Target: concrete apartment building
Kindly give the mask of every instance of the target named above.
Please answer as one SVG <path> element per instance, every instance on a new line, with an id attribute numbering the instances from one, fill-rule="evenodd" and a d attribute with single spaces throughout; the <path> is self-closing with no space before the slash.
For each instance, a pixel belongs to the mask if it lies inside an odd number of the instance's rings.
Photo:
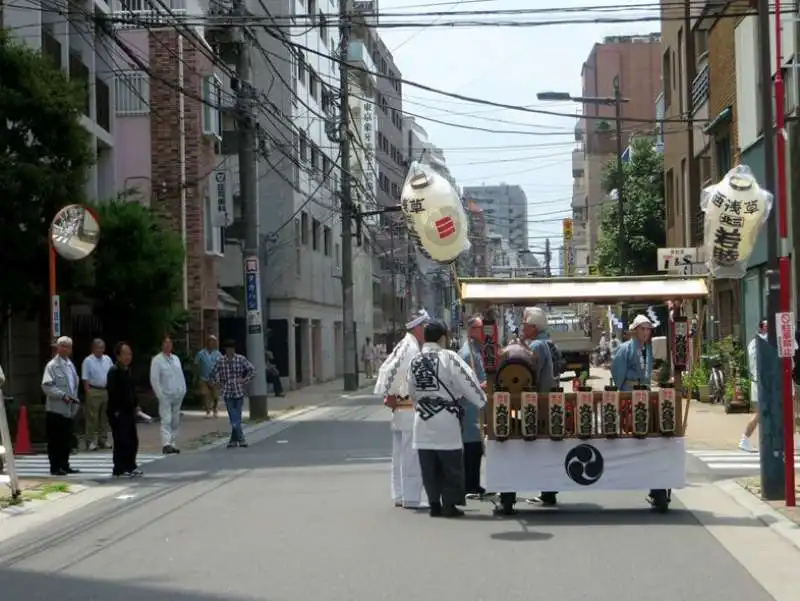
<path id="1" fill-rule="evenodd" d="M 595 44 L 582 68 L 582 97 L 614 97 L 614 78 L 618 77 L 622 97 L 628 100 L 622 105 L 623 133 L 623 147 L 627 147 L 629 137 L 640 132 L 653 133 L 655 129 L 655 102 L 661 87 L 661 62 L 660 35 L 655 33 L 647 35 L 605 37 L 601 43 Z M 576 131 L 577 146 L 573 152 L 572 169 L 574 179 L 572 204 L 574 221 L 573 228 L 578 234 L 575 248 L 567 249 L 567 255 L 574 257 L 575 265 L 585 260 L 587 265 L 594 262 L 597 243 L 600 233 L 601 207 L 608 197 L 601 184 L 605 167 L 615 156 L 617 145 L 615 137 L 614 106 L 586 103 L 582 107 L 583 118 L 579 121 Z M 641 120 L 653 120 L 653 123 L 642 123 Z"/>
<path id="2" fill-rule="evenodd" d="M 487 228 L 490 234 L 497 234 L 506 239 L 512 248 L 518 252 L 528 250 L 528 206 L 526 194 L 519 185 L 502 184 L 496 185 L 466 186 L 462 191 L 462 196 L 469 201 L 475 202 L 483 211 Z"/>
<path id="3" fill-rule="evenodd" d="M 86 194 L 88 199 L 99 200 L 112 198 L 115 192 L 115 162 L 114 67 L 115 45 L 110 36 L 87 24 L 86 15 L 100 14 L 109 15 L 114 6 L 100 0 L 91 0 L 72 2 L 60 12 L 44 9 L 39 1 L 22 0 L 14 3 L 0 3 L 0 21 L 14 39 L 40 52 L 63 70 L 71 80 L 79 82 L 87 91 L 81 122 L 90 135 L 90 141 L 95 151 L 95 165 L 90 169 L 86 184 Z M 42 332 L 39 321 L 16 317 L 11 320 L 5 333 L 5 340 L 0 340 L 0 356 L 7 379 L 5 392 L 22 400 L 38 399 L 40 394 L 41 369 L 49 356 L 40 345 Z M 79 308 L 64 307 L 62 322 L 63 332 L 74 336 L 73 322 L 79 318 Z M 78 355 L 88 349 L 75 349 Z"/>
<path id="4" fill-rule="evenodd" d="M 352 30 L 353 40 L 362 43 L 377 72 L 385 77 L 377 77 L 374 100 L 377 119 L 376 148 L 375 156 L 377 183 L 373 209 L 398 205 L 406 172 L 402 116 L 402 75 L 392 55 L 374 26 L 377 3 L 372 0 L 355 2 L 355 17 Z M 387 213 L 372 221 L 370 228 L 373 236 L 374 250 L 373 268 L 375 276 L 372 313 L 375 335 L 386 339 L 391 338 L 391 330 L 394 323 L 404 324 L 408 313 L 405 275 L 407 268 L 408 253 L 404 251 L 407 246 L 404 230 L 398 226 L 395 214 Z"/>

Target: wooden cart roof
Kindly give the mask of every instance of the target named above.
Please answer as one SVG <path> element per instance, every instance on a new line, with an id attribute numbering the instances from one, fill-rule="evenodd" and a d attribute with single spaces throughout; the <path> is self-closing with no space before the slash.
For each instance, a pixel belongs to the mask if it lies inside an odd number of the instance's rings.
<path id="1" fill-rule="evenodd" d="M 662 302 L 668 300 L 680 300 L 703 299 L 709 295 L 706 278 L 661 275 L 657 276 L 605 278 L 607 277 L 517 279 L 495 278 L 463 278 L 459 280 L 461 302 L 485 302 L 503 304 L 549 303 L 573 303 L 577 302 L 603 304 L 613 304 L 617 302 Z"/>

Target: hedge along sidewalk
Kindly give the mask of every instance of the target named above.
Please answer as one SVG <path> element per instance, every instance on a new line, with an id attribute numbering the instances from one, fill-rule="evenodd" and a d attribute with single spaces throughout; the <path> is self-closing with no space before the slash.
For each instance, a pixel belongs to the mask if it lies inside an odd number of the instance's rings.
<path id="1" fill-rule="evenodd" d="M 343 382 L 341 378 L 321 384 L 311 385 L 297 390 L 287 391 L 284 397 L 268 396 L 269 420 L 250 420 L 249 411 L 246 405 L 243 415 L 245 421 L 252 427 L 264 421 L 271 421 L 317 407 L 340 399 L 344 396 L 343 389 Z M 230 428 L 224 403 L 220 402 L 218 418 L 206 417 L 204 411 L 187 409 L 183 412 L 179 435 L 179 446 L 185 450 L 198 449 L 230 437 Z M 160 437 L 160 423 L 154 422 L 150 424 L 139 424 L 140 453 L 160 453 L 162 448 Z M 374 380 L 362 380 L 358 393 L 374 387 Z"/>

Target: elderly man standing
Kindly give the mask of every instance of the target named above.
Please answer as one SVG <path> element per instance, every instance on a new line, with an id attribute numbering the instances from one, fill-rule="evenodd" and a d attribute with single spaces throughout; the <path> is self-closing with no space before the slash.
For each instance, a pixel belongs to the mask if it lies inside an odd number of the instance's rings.
<path id="1" fill-rule="evenodd" d="M 107 375 L 113 364 L 111 358 L 105 354 L 105 342 L 98 338 L 92 341 L 91 354 L 82 361 L 81 377 L 85 394 L 84 414 L 85 420 L 85 433 L 84 440 L 86 449 L 92 451 L 107 448 L 107 406 L 108 402 L 107 383 Z"/>
<path id="2" fill-rule="evenodd" d="M 162 351 L 152 359 L 150 370 L 150 383 L 159 403 L 159 414 L 161 426 L 162 452 L 166 455 L 180 452 L 177 446 L 177 442 L 182 403 L 186 393 L 186 381 L 180 359 L 173 352 L 173 343 L 171 337 L 165 337 L 162 343 Z"/>
<path id="3" fill-rule="evenodd" d="M 392 410 L 392 477 L 391 486 L 392 498 L 396 507 L 420 508 L 423 484 L 417 452 L 413 449 L 413 438 L 414 416 L 413 405 L 409 398 L 408 383 L 408 372 L 411 361 L 420 351 L 423 340 L 423 328 L 432 319 L 423 308 L 406 325 L 407 333 L 380 367 L 373 393 L 384 397 L 384 404 Z"/>
<path id="4" fill-rule="evenodd" d="M 527 307 L 523 314 L 523 320 L 522 337 L 526 345 L 536 357 L 536 392 L 541 394 L 550 392 L 558 383 L 554 369 L 553 359 L 549 343 L 548 322 L 546 313 L 538 307 Z M 543 506 L 554 506 L 557 502 L 557 492 L 551 491 L 545 491 L 541 493 L 540 500 Z"/>
<path id="5" fill-rule="evenodd" d="M 222 355 L 218 349 L 218 341 L 215 335 L 210 335 L 207 340 L 206 347 L 197 353 L 194 361 L 198 372 L 200 391 L 203 401 L 206 417 L 213 415 L 215 419 L 218 415 L 218 393 L 216 388 L 209 380 L 211 374 L 216 364 Z"/>
<path id="6" fill-rule="evenodd" d="M 42 390 L 46 397 L 46 420 L 45 424 L 47 443 L 47 450 L 51 475 L 62 476 L 78 473 L 78 469 L 71 469 L 69 461 L 70 457 L 74 420 L 79 408 L 79 377 L 74 365 L 70 358 L 73 350 L 73 342 L 71 338 L 63 336 L 56 340 L 56 354 L 45 366 L 41 386 Z"/>
<path id="7" fill-rule="evenodd" d="M 465 492 L 469 495 L 482 495 L 485 491 L 480 484 L 481 461 L 483 454 L 483 439 L 480 422 L 480 409 L 474 402 L 462 402 L 463 415 L 462 424 L 463 450 L 465 482 Z M 486 389 L 486 374 L 481 349 L 484 334 L 482 318 L 477 314 L 468 320 L 468 338 L 459 351 L 460 358 L 470 367 L 482 389 Z"/>

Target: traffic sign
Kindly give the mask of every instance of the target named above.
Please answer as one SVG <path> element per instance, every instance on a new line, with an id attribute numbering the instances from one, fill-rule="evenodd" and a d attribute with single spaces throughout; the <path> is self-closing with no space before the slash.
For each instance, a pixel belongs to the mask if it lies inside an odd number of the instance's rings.
<path id="1" fill-rule="evenodd" d="M 658 271 L 666 272 L 673 271 L 678 271 L 687 275 L 692 273 L 692 265 L 699 262 L 697 248 L 686 247 L 688 248 L 663 248 L 657 249 L 657 253 Z"/>
<path id="2" fill-rule="evenodd" d="M 779 357 L 784 358 L 794 356 L 795 333 L 794 328 L 794 320 L 793 313 L 789 312 L 787 313 L 778 313 L 776 316 L 776 330 L 778 351 Z"/>

